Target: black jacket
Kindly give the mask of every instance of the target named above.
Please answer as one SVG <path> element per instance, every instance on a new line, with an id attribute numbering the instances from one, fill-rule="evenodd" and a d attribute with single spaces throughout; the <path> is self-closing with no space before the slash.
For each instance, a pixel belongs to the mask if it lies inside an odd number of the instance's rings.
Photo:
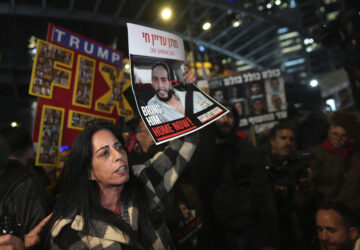
<path id="1" fill-rule="evenodd" d="M 266 172 L 264 159 L 260 153 L 249 143 L 238 137 L 234 134 L 225 142 L 217 146 L 216 156 L 218 164 L 218 170 L 223 169 L 222 177 L 219 186 L 214 195 L 213 204 L 214 210 L 219 222 L 226 231 L 230 233 L 243 233 L 258 227 L 262 227 L 264 234 L 264 245 L 269 246 L 277 246 L 278 227 L 276 207 L 272 190 L 269 179 Z"/>
<path id="2" fill-rule="evenodd" d="M 19 162 L 14 160 L 9 160 L 6 165 L 1 167 L 3 169 L 0 173 L 0 216 L 11 215 L 16 215 L 18 222 L 22 224 L 25 234 L 29 232 L 33 228 L 48 214 L 48 210 L 44 188 L 41 186 L 40 181 L 37 176 Z"/>

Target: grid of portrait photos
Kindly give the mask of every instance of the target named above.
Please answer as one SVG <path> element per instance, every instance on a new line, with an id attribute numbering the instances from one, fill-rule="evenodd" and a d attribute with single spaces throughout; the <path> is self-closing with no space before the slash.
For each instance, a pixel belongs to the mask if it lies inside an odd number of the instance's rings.
<path id="1" fill-rule="evenodd" d="M 71 112 L 71 127 L 74 128 L 79 129 L 83 129 L 87 127 L 96 123 L 106 123 L 111 122 L 115 123 L 116 122 L 112 119 L 109 119 L 97 117 L 92 115 L 88 115 L 81 113 L 75 112 Z"/>
<path id="2" fill-rule="evenodd" d="M 121 76 L 120 80 L 118 80 L 116 74 L 116 70 L 114 67 L 110 67 L 106 65 L 102 65 L 101 67 L 102 71 L 108 74 L 110 81 L 111 79 L 112 87 L 112 92 L 110 98 L 105 101 L 97 101 L 96 108 L 97 106 L 97 110 L 100 110 L 110 112 L 113 106 L 116 101 L 119 103 L 119 107 L 121 111 L 121 114 L 126 115 L 130 115 L 131 111 L 126 109 L 122 98 L 122 90 L 126 82 L 126 81 L 130 81 L 130 77 L 128 73 L 122 72 L 122 76 Z"/>
<path id="3" fill-rule="evenodd" d="M 43 121 L 43 127 L 41 133 L 41 137 L 39 141 L 40 145 L 40 151 L 39 158 L 37 164 L 56 164 L 59 150 L 58 149 L 60 137 L 61 128 L 63 116 L 63 111 L 58 109 L 54 109 L 49 107 L 45 107 Z"/>
<path id="4" fill-rule="evenodd" d="M 93 80 L 95 65 L 95 61 L 84 57 L 83 56 L 79 56 L 80 58 L 78 68 L 78 76 L 76 86 L 76 93 L 75 102 L 76 104 L 80 104 L 88 106 L 90 105 L 91 96 L 91 92 Z"/>
<path id="5" fill-rule="evenodd" d="M 275 77 L 269 79 L 250 82 L 242 84 L 235 84 L 230 86 L 226 86 L 221 82 L 224 80 L 215 80 L 209 82 L 210 90 L 210 95 L 220 102 L 231 102 L 234 106 L 240 118 L 241 117 L 256 116 L 265 114 L 267 113 L 281 111 L 286 109 L 286 102 L 283 78 L 281 77 Z"/>
<path id="6" fill-rule="evenodd" d="M 70 79 L 71 74 L 68 71 L 55 69 L 54 67 L 55 62 L 64 64 L 70 66 L 72 60 L 73 54 L 69 51 L 49 44 L 42 41 L 39 41 L 37 54 L 36 59 L 33 79 L 30 90 L 31 94 L 50 97 L 51 83 L 55 83 L 64 86 L 68 86 Z"/>

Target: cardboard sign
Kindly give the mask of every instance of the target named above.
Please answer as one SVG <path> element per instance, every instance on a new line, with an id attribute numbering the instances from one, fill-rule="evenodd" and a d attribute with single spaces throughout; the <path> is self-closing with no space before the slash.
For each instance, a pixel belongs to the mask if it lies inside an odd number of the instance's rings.
<path id="1" fill-rule="evenodd" d="M 270 69 L 260 72 L 247 72 L 234 76 L 213 80 L 209 81 L 210 95 L 220 101 L 224 101 L 231 102 L 234 106 L 240 119 L 238 126 L 241 129 L 254 125 L 255 131 L 257 133 L 261 133 L 266 128 L 270 129 L 279 120 L 287 118 L 287 109 L 284 83 L 280 69 Z"/>
<path id="2" fill-rule="evenodd" d="M 183 40 L 179 37 L 173 34 L 150 28 L 133 24 L 127 24 L 128 28 L 129 44 L 129 50 L 131 65 L 131 73 L 132 87 L 139 112 L 154 140 L 156 144 L 160 144 L 175 138 L 194 132 L 216 120 L 229 111 L 209 96 L 204 93 L 193 84 L 186 84 L 183 78 L 185 58 Z"/>
<path id="3" fill-rule="evenodd" d="M 130 75 L 121 70 L 122 52 L 114 50 L 106 46 L 75 33 L 69 31 L 61 27 L 50 24 L 47 37 L 48 41 L 38 40 L 37 51 L 34 62 L 29 90 L 29 94 L 37 96 L 38 101 L 33 134 L 33 140 L 38 142 L 38 147 L 36 159 L 36 164 L 46 166 L 57 165 L 59 158 L 59 149 L 61 145 L 71 146 L 79 131 L 95 122 L 107 121 L 117 123 L 119 116 L 133 117 L 133 110 L 123 94 L 126 89 L 131 86 Z"/>

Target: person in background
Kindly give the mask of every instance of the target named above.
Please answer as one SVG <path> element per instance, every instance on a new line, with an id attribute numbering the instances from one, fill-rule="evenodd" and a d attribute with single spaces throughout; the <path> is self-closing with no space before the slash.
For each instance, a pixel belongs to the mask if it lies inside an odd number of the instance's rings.
<path id="1" fill-rule="evenodd" d="M 39 177 L 36 174 L 32 165 L 34 154 L 30 133 L 22 127 L 10 127 L 5 127 L 0 130 L 0 138 L 2 138 L 1 153 L 8 152 L 2 158 L 0 166 L 0 214 L 1 220 L 6 217 L 15 219 L 15 223 L 19 223 L 21 227 L 16 235 L 6 235 L 0 236 L 0 246 L 11 246 L 16 249 L 20 249 L 24 246 L 28 248 L 34 246 L 38 240 L 38 234 L 42 226 L 41 222 L 48 213 L 48 207 L 46 199 L 44 187 L 40 185 Z"/>
<path id="2" fill-rule="evenodd" d="M 296 142 L 296 133 L 294 128 L 290 123 L 284 122 L 280 122 L 271 129 L 270 134 L 270 142 L 267 148 L 263 148 L 263 153 L 266 157 L 267 169 L 275 195 L 276 204 L 279 216 L 280 239 L 280 249 L 307 249 L 304 242 L 304 233 L 303 227 L 304 219 L 301 220 L 297 210 L 302 207 L 304 198 L 310 196 L 310 186 L 311 172 L 308 166 L 310 158 L 310 153 L 297 151 Z"/>
<path id="3" fill-rule="evenodd" d="M 225 249 L 245 249 L 249 250 L 268 249 L 277 249 L 278 239 L 278 220 L 274 196 L 268 176 L 265 169 L 265 160 L 259 152 L 246 141 L 240 138 L 236 133 L 235 125 L 238 118 L 233 107 L 228 108 L 232 111 L 223 116 L 215 122 L 216 133 L 215 134 L 215 151 L 208 155 L 211 160 L 211 165 L 206 168 L 209 173 L 213 175 L 205 187 L 210 196 L 214 188 L 215 190 L 212 196 L 213 212 L 219 225 L 219 231 L 223 231 L 226 235 L 226 239 L 229 247 Z"/>
<path id="4" fill-rule="evenodd" d="M 45 193 L 45 187 L 41 186 L 39 179 L 34 170 L 32 164 L 34 156 L 32 141 L 30 134 L 25 128 L 19 127 L 12 127 L 8 126 L 0 130 L 0 135 L 6 140 L 9 150 L 8 161 L 3 165 L 3 169 L 0 178 L 0 211 L 2 216 L 11 215 L 15 214 L 19 222 L 23 227 L 25 234 L 33 228 L 48 214 L 48 206 Z"/>
<path id="5" fill-rule="evenodd" d="M 324 248 L 327 250 L 360 250 L 359 224 L 351 210 L 342 203 L 333 201 L 322 205 L 317 211 L 316 216 L 316 222 L 318 237 L 322 245 L 322 249 Z"/>
<path id="6" fill-rule="evenodd" d="M 331 125 L 328 131 L 328 138 L 321 144 L 311 149 L 314 156 L 310 163 L 313 175 L 313 183 L 315 190 L 315 197 L 317 204 L 336 199 L 340 200 L 356 213 L 357 216 L 360 216 L 360 202 L 358 198 L 360 191 L 360 153 L 354 143 L 358 135 L 359 124 L 356 115 L 348 111 L 337 111 L 332 114 L 330 118 Z"/>

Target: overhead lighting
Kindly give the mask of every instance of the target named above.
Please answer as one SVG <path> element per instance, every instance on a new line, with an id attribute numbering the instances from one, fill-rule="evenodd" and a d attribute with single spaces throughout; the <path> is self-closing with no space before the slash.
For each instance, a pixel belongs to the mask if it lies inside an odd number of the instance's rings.
<path id="1" fill-rule="evenodd" d="M 269 9 L 273 8 L 272 7 L 272 4 L 270 3 L 269 3 L 265 6 Z"/>
<path id="2" fill-rule="evenodd" d="M 258 5 L 258 10 L 261 11 L 265 8 L 261 5 L 259 7 Z"/>
<path id="3" fill-rule="evenodd" d="M 300 34 L 296 31 L 288 33 L 287 33 L 279 36 L 279 40 L 284 40 L 296 37 L 300 36 L 298 35 Z"/>
<path id="4" fill-rule="evenodd" d="M 303 58 L 299 58 L 297 59 L 285 62 L 284 65 L 286 67 L 290 67 L 296 65 L 301 64 L 305 62 L 305 59 Z"/>
<path id="5" fill-rule="evenodd" d="M 287 47 L 283 49 L 282 49 L 281 53 L 284 54 L 299 50 L 303 47 L 299 44 L 300 45 L 290 46 L 292 47 Z"/>
<path id="6" fill-rule="evenodd" d="M 233 20 L 232 26 L 235 28 L 240 26 L 242 22 L 240 21 L 242 20 L 235 20 L 234 22 Z"/>
<path id="7" fill-rule="evenodd" d="M 13 122 L 12 121 L 10 125 L 12 126 L 10 127 L 17 127 L 20 125 L 16 122 L 14 121 Z"/>
<path id="8" fill-rule="evenodd" d="M 336 110 L 336 106 L 335 101 L 334 99 L 328 99 L 327 98 L 326 103 L 331 109 L 331 111 L 335 111 Z"/>
<path id="9" fill-rule="evenodd" d="M 171 18 L 172 12 L 170 8 L 166 7 L 167 8 L 162 9 L 161 14 L 162 19 L 167 20 L 169 20 Z"/>
<path id="10" fill-rule="evenodd" d="M 205 30 L 209 30 L 211 27 L 211 23 L 209 22 L 205 22 L 202 27 L 204 31 Z"/>
<path id="11" fill-rule="evenodd" d="M 277 31 L 278 34 L 281 35 L 279 34 L 283 34 L 287 32 L 288 32 L 288 28 L 286 27 L 281 27 L 283 28 L 279 28 Z"/>
<path id="12" fill-rule="evenodd" d="M 276 0 L 275 3 L 275 5 L 279 6 L 280 4 L 281 6 L 281 0 Z"/>
<path id="13" fill-rule="evenodd" d="M 32 55 L 35 55 L 37 50 L 38 49 L 34 48 L 31 50 Z"/>
<path id="14" fill-rule="evenodd" d="M 126 70 L 129 70 L 130 66 L 129 64 L 125 64 L 124 67 Z"/>
<path id="15" fill-rule="evenodd" d="M 305 38 L 304 41 L 305 46 L 306 45 L 311 44 L 315 41 L 314 40 L 313 38 Z"/>
<path id="16" fill-rule="evenodd" d="M 198 48 L 200 52 L 204 52 L 205 51 L 205 47 L 203 45 L 199 45 Z"/>
<path id="17" fill-rule="evenodd" d="M 315 79 L 312 79 L 309 84 L 310 84 L 310 86 L 314 88 L 318 86 L 319 82 Z"/>
<path id="18" fill-rule="evenodd" d="M 37 38 L 35 36 L 31 36 L 29 40 L 28 48 L 31 49 L 36 48 L 37 42 Z"/>
<path id="19" fill-rule="evenodd" d="M 290 8 L 295 8 L 296 7 L 296 3 L 295 0 L 291 0 L 290 3 Z"/>

